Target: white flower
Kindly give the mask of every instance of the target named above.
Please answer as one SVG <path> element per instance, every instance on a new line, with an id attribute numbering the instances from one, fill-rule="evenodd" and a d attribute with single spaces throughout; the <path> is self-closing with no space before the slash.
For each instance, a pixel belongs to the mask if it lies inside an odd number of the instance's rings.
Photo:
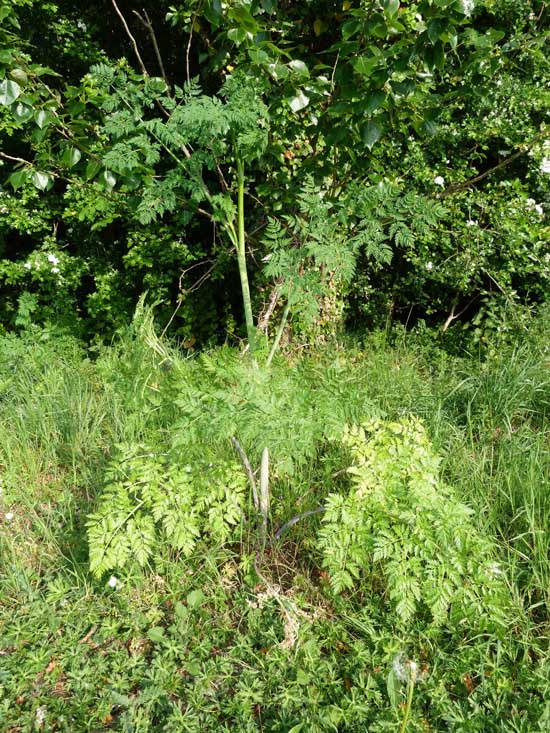
<path id="1" fill-rule="evenodd" d="M 477 225 L 477 221 L 472 219 L 468 219 L 466 222 L 466 225 L 470 227 L 472 226 L 476 226 Z"/>
<path id="2" fill-rule="evenodd" d="M 549 174 L 550 172 L 550 158 L 543 158 L 540 165 L 540 172 L 544 174 Z"/>
<path id="3" fill-rule="evenodd" d="M 11 521 L 14 517 L 14 516 L 13 512 L 6 512 L 4 516 L 6 521 Z"/>
<path id="4" fill-rule="evenodd" d="M 394 659 L 392 663 L 392 670 L 396 678 L 402 682 L 417 681 L 423 681 L 426 676 L 426 670 L 420 671 L 418 663 L 414 660 L 406 659 L 404 653 L 400 652 Z"/>
<path id="5" fill-rule="evenodd" d="M 27 262 L 24 263 L 24 268 L 27 269 L 31 269 L 31 263 L 27 261 Z"/>
<path id="6" fill-rule="evenodd" d="M 509 155 L 511 151 L 510 150 L 502 149 L 497 151 L 499 155 L 504 157 Z"/>
<path id="7" fill-rule="evenodd" d="M 534 208 L 536 205 L 536 201 L 533 199 L 532 198 L 528 198 L 525 203 L 526 203 L 527 208 Z"/>
<path id="8" fill-rule="evenodd" d="M 51 272 L 56 274 L 60 272 L 59 268 L 57 267 L 52 267 L 51 270 Z"/>
<path id="9" fill-rule="evenodd" d="M 115 589 L 120 585 L 120 583 L 119 579 L 114 576 L 111 576 L 108 581 L 107 584 L 110 588 Z"/>
<path id="10" fill-rule="evenodd" d="M 464 15 L 469 16 L 473 11 L 475 7 L 475 3 L 474 0 L 462 0 L 461 4 Z"/>
<path id="11" fill-rule="evenodd" d="M 43 725 L 45 721 L 46 713 L 46 708 L 44 707 L 38 707 L 36 711 L 35 724 L 36 728 L 41 728 Z"/>
<path id="12" fill-rule="evenodd" d="M 433 262 L 429 261 L 428 261 L 425 266 L 428 271 L 431 271 L 433 268 Z"/>
<path id="13" fill-rule="evenodd" d="M 59 258 L 54 254 L 49 253 L 47 257 L 48 261 L 54 265 L 60 264 L 59 263 Z"/>
<path id="14" fill-rule="evenodd" d="M 538 215 L 543 215 L 544 211 L 542 205 L 540 204 L 536 204 L 534 208 L 536 213 L 540 214 Z"/>
<path id="15" fill-rule="evenodd" d="M 436 176 L 434 180 L 434 184 L 440 186 L 444 186 L 445 182 L 444 183 L 444 178 L 441 176 Z"/>

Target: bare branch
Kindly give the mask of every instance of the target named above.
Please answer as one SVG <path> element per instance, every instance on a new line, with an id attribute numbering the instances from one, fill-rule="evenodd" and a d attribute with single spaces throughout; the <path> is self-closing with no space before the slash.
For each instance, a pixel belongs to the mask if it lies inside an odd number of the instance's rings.
<path id="1" fill-rule="evenodd" d="M 186 49 L 186 68 L 187 82 L 189 83 L 191 79 L 190 74 L 190 53 L 193 36 L 194 24 L 196 16 L 193 16 L 191 23 L 190 33 Z"/>
<path id="2" fill-rule="evenodd" d="M 452 195 L 468 188 L 483 180 L 497 171 L 505 167 L 523 155 L 529 152 L 536 143 L 546 135 L 540 132 L 534 139 L 517 151 L 484 172 L 466 181 L 459 183 L 449 185 L 440 195 L 440 197 L 446 197 Z"/>
<path id="3" fill-rule="evenodd" d="M 165 70 L 162 58 L 154 29 L 146 10 L 142 10 L 144 18 L 142 17 L 138 11 L 134 10 L 133 12 L 140 21 L 149 34 L 154 48 L 161 73 L 163 79 L 168 86 L 170 86 Z"/>
<path id="4" fill-rule="evenodd" d="M 256 483 L 251 465 L 245 452 L 236 438 L 232 436 L 231 441 L 234 447 L 238 452 L 244 467 L 248 475 L 250 481 L 253 497 L 254 504 L 256 509 L 259 509 L 259 501 Z"/>
<path id="5" fill-rule="evenodd" d="M 282 279 L 280 279 L 273 289 L 267 305 L 259 317 L 257 325 L 258 330 L 265 332 L 267 331 L 268 325 L 279 298 L 280 286 L 282 283 Z"/>
<path id="6" fill-rule="evenodd" d="M 32 167 L 32 163 L 24 159 L 17 157 L 9 155 L 0 151 L 0 157 L 4 158 L 4 159 L 25 164 L 27 166 Z"/>
<path id="7" fill-rule="evenodd" d="M 125 19 L 116 2 L 116 0 L 112 0 L 112 3 L 116 12 L 120 19 L 130 40 L 144 76 L 149 76 L 149 75 L 139 51 L 136 40 L 132 34 Z"/>

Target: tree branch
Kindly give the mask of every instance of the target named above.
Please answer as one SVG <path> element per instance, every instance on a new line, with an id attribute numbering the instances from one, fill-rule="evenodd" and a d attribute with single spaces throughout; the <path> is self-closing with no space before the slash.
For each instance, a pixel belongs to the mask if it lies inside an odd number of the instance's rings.
<path id="1" fill-rule="evenodd" d="M 144 76 L 149 76 L 149 75 L 139 51 L 136 41 L 130 30 L 126 21 L 115 0 L 111 0 L 114 8 L 121 21 L 134 49 L 135 54 L 142 70 Z"/>
<path id="2" fill-rule="evenodd" d="M 140 21 L 149 34 L 154 48 L 161 73 L 163 79 L 168 86 L 170 86 L 165 70 L 162 58 L 153 26 L 145 9 L 143 9 L 143 18 L 138 11 L 134 10 L 133 12 Z"/>
<path id="3" fill-rule="evenodd" d="M 32 167 L 33 165 L 32 163 L 24 159 L 18 157 L 12 156 L 0 151 L 0 157 L 4 158 L 4 159 L 25 164 L 27 166 Z"/>
<path id="4" fill-rule="evenodd" d="M 540 133 L 527 145 L 522 149 L 517 151 L 494 166 L 480 174 L 466 181 L 459 183 L 449 185 L 439 196 L 443 198 L 459 192 L 483 180 L 497 171 L 505 167 L 518 158 L 531 150 L 534 144 L 538 142 L 541 138 L 545 137 L 545 133 Z"/>

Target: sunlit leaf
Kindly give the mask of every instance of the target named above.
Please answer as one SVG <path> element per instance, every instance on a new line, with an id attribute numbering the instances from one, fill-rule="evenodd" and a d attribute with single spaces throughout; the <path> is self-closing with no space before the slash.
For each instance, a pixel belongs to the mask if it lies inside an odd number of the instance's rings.
<path id="1" fill-rule="evenodd" d="M 41 171 L 34 171 L 31 176 L 31 180 L 34 186 L 38 189 L 44 191 L 49 188 L 53 181 L 52 177 L 49 173 Z"/>
<path id="2" fill-rule="evenodd" d="M 370 150 L 380 138 L 382 134 L 382 129 L 376 122 L 372 121 L 368 121 L 363 127 L 361 133 L 362 139 L 365 144 Z"/>
<path id="3" fill-rule="evenodd" d="M 33 115 L 33 108 L 29 105 L 22 102 L 16 102 L 12 107 L 12 113 L 15 119 L 19 122 L 25 122 L 30 119 Z"/>
<path id="4" fill-rule="evenodd" d="M 297 112 L 307 107 L 310 101 L 309 97 L 301 90 L 297 95 L 289 99 L 289 105 L 293 112 Z"/>
<path id="5" fill-rule="evenodd" d="M 22 90 L 19 84 L 15 81 L 8 79 L 0 82 L 0 105 L 5 106 L 10 106 L 20 95 Z"/>

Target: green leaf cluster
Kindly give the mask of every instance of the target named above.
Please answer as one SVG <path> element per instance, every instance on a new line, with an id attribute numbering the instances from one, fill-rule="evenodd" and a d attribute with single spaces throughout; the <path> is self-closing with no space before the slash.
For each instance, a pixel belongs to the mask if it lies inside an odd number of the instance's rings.
<path id="1" fill-rule="evenodd" d="M 226 543 L 233 539 L 243 514 L 246 481 L 241 469 L 235 464 L 227 462 L 182 464 L 174 461 L 173 457 L 152 452 L 150 447 L 134 444 L 120 447 L 119 455 L 113 459 L 105 475 L 106 483 L 95 511 L 89 517 L 87 523 L 91 572 L 99 576 L 107 571 L 123 567 L 134 560 L 141 567 L 158 557 L 160 546 L 165 545 L 187 556 L 191 554 L 201 537 L 216 543 Z"/>
<path id="2" fill-rule="evenodd" d="M 428 619 L 436 626 L 451 624 L 456 628 L 466 624 L 470 628 L 496 628 L 504 624 L 509 603 L 503 571 L 495 561 L 493 544 L 474 526 L 471 509 L 459 501 L 452 490 L 439 476 L 440 460 L 434 452 L 422 423 L 416 418 L 410 417 L 391 422 L 376 420 L 349 429 L 342 442 L 350 452 L 352 462 L 348 470 L 352 485 L 348 494 L 332 493 L 327 500 L 323 526 L 319 534 L 319 546 L 323 554 L 323 564 L 328 570 L 334 591 L 340 592 L 358 585 L 376 590 L 384 597 L 403 623 L 409 623 L 418 617 Z"/>

